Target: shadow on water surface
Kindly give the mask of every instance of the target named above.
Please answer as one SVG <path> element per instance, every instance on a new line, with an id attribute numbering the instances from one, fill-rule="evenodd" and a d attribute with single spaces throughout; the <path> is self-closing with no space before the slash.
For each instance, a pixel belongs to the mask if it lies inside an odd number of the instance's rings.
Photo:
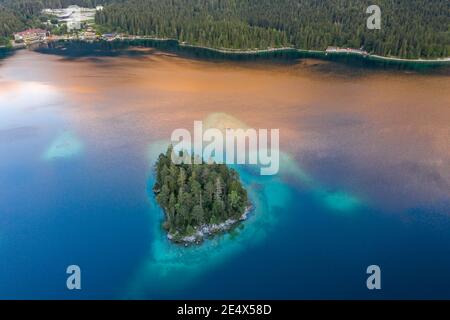
<path id="1" fill-rule="evenodd" d="M 448 64 L 436 63 L 394 61 L 384 61 L 353 55 L 328 55 L 324 53 L 306 52 L 301 52 L 294 50 L 275 51 L 263 53 L 248 54 L 242 53 L 224 53 L 205 48 L 182 46 L 175 40 L 117 40 L 111 42 L 101 41 L 95 42 L 73 41 L 60 41 L 42 45 L 34 50 L 41 53 L 58 55 L 71 60 L 87 58 L 100 62 L 101 60 L 95 58 L 124 56 L 133 57 L 143 57 L 155 54 L 154 50 L 145 50 L 145 48 L 152 49 L 190 59 L 207 60 L 213 62 L 222 62 L 227 61 L 248 63 L 266 61 L 274 64 L 295 65 L 300 63 L 305 67 L 313 68 L 319 72 L 325 73 L 342 74 L 350 76 L 363 76 L 370 72 L 387 70 L 397 72 L 444 75 L 450 75 L 450 68 Z M 306 59 L 317 59 L 317 63 L 307 63 Z"/>

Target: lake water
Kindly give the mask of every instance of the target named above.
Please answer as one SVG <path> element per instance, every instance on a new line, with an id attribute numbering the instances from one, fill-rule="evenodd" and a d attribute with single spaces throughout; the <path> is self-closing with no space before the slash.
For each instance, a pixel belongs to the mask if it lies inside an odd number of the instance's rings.
<path id="1" fill-rule="evenodd" d="M 20 51 L 0 61 L 0 298 L 115 299 L 278 298 L 450 298 L 450 72 L 427 72 L 358 68 L 335 62 L 309 59 L 236 61 L 200 60 L 151 49 L 137 49 L 110 56 L 93 52 L 79 56 Z M 172 131 L 177 128 L 192 128 L 195 120 L 225 127 L 279 128 L 282 155 L 280 174 L 264 178 L 251 168 L 238 168 L 256 209 L 241 228 L 197 247 L 185 248 L 168 243 L 160 227 L 162 215 L 150 191 L 155 157 L 164 149 Z M 73 264 L 80 265 L 82 272 L 82 291 L 69 291 L 66 287 L 66 267 Z M 382 291 L 369 291 L 366 287 L 366 267 L 373 264 L 380 265 L 382 273 Z"/>

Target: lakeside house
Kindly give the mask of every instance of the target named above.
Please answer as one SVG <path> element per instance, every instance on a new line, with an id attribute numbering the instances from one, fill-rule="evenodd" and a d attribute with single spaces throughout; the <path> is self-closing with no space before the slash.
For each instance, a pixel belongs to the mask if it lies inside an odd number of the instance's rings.
<path id="1" fill-rule="evenodd" d="M 98 39 L 98 37 L 95 30 L 91 26 L 87 27 L 85 31 L 81 32 L 79 35 L 79 39 L 89 41 L 93 41 Z"/>
<path id="2" fill-rule="evenodd" d="M 48 31 L 40 29 L 29 29 L 21 32 L 15 33 L 14 34 L 14 39 L 16 43 L 23 43 L 26 45 L 42 42 L 46 41 L 49 35 Z"/>

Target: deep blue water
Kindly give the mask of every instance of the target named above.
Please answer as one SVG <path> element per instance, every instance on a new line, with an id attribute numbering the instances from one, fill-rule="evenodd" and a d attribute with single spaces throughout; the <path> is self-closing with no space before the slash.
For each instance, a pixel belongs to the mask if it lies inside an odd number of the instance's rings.
<path id="1" fill-rule="evenodd" d="M 67 120 L 66 109 L 72 106 L 56 93 L 45 93 L 45 87 L 19 89 L 19 97 L 12 98 L 5 92 L 0 92 L 0 298 L 14 299 L 29 298 L 34 299 L 125 298 L 168 299 L 225 298 L 241 299 L 392 298 L 450 298 L 450 221 L 446 204 L 435 211 L 418 207 L 408 209 L 409 219 L 406 223 L 398 212 L 385 210 L 368 198 L 363 190 L 350 192 L 344 187 L 338 189 L 305 172 L 300 163 L 285 150 L 286 160 L 282 162 L 282 172 L 277 177 L 262 177 L 247 168 L 238 168 L 256 206 L 256 211 L 241 229 L 197 247 L 186 249 L 169 243 L 160 228 L 161 212 L 156 206 L 150 190 L 154 157 L 163 144 L 159 136 L 128 135 L 111 144 L 105 143 L 107 136 L 96 135 Z M 378 264 L 382 271 L 382 290 L 373 292 L 366 289 L 366 266 Z M 66 290 L 66 266 L 78 264 L 82 271 L 82 291 Z M 108 130 L 119 130 L 113 126 Z"/>

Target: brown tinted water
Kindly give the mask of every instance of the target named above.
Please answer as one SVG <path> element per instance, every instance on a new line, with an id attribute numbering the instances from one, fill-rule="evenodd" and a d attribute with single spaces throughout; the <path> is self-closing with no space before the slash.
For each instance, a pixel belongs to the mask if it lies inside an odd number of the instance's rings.
<path id="1" fill-rule="evenodd" d="M 445 212 L 450 198 L 450 76 L 375 70 L 357 70 L 330 62 L 305 60 L 290 64 L 263 62 L 242 63 L 192 60 L 151 50 L 149 54 L 137 57 L 84 58 L 71 60 L 29 51 L 21 51 L 3 61 L 0 67 L 0 109 L 14 108 L 14 97 L 31 93 L 29 111 L 35 107 L 48 108 L 49 114 L 63 114 L 69 126 L 96 141 L 98 148 L 108 150 L 129 144 L 146 145 L 147 141 L 169 138 L 175 128 L 192 128 L 194 120 L 201 120 L 214 113 L 225 113 L 254 128 L 279 128 L 281 149 L 293 155 L 303 169 L 322 183 L 366 194 L 376 205 L 395 210 L 418 206 L 435 207 Z M 34 106 L 34 96 L 56 95 L 63 98 L 56 104 Z M 1 124 L 3 130 L 15 127 L 26 127 L 26 123 L 7 123 L 7 111 Z"/>

